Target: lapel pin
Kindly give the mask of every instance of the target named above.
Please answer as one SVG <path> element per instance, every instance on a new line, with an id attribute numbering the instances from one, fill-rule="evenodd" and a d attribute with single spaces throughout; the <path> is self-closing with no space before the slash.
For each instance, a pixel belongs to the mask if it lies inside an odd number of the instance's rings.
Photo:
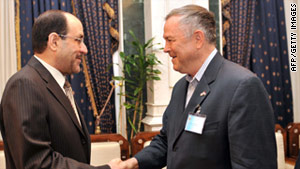
<path id="1" fill-rule="evenodd" d="M 200 92 L 200 96 L 205 96 L 206 94 L 206 92 L 204 90 L 201 94 Z"/>

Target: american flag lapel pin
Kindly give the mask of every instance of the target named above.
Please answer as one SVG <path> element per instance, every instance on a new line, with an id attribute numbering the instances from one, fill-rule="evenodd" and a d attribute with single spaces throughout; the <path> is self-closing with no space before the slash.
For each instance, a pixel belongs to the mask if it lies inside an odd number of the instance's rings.
<path id="1" fill-rule="evenodd" d="M 206 94 L 206 92 L 204 90 L 201 94 L 200 92 L 200 96 L 205 96 Z"/>

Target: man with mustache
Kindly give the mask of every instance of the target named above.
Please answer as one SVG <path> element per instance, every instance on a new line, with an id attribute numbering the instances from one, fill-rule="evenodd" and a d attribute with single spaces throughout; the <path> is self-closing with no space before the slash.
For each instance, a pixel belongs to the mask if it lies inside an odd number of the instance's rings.
<path id="1" fill-rule="evenodd" d="M 95 167 L 89 165 L 90 161 L 91 145 L 90 137 L 83 117 L 72 96 L 69 84 L 66 80 L 65 76 L 80 72 L 80 65 L 83 55 L 87 54 L 87 48 L 83 41 L 84 35 L 82 24 L 78 18 L 69 13 L 57 10 L 49 10 L 40 15 L 35 21 L 32 32 L 32 36 L 34 55 L 29 61 L 27 65 L 11 77 L 7 83 L 2 99 L 0 109 L 0 127 L 4 143 L 4 147 L 7 169 L 44 168 L 64 169 L 95 168 L 101 169 L 118 168 L 117 164 L 121 161 L 113 160 L 107 165 Z"/>

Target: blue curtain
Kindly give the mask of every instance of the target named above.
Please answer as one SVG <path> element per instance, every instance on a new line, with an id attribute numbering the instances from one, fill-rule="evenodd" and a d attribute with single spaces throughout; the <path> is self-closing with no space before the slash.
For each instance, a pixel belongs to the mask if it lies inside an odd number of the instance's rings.
<path id="1" fill-rule="evenodd" d="M 85 35 L 85 42 L 87 46 L 89 51 L 86 58 L 87 64 L 87 68 L 90 79 L 90 83 L 97 111 L 99 115 L 104 106 L 107 99 L 112 88 L 110 84 L 113 75 L 112 64 L 112 55 L 116 50 L 118 46 L 118 35 L 117 31 L 118 27 L 118 0 L 74 0 L 74 9 L 77 16 L 82 22 L 84 27 Z M 100 119 L 100 127 L 102 133 L 109 133 L 116 132 L 115 117 L 114 95 L 112 95 Z"/>
<path id="2" fill-rule="evenodd" d="M 251 52 L 252 37 L 253 31 L 254 18 L 255 0 L 234 0 L 230 1 L 226 0 L 223 3 L 223 8 L 222 12 L 223 16 L 223 25 L 224 37 L 223 41 L 225 45 L 224 50 L 224 57 L 245 67 L 250 68 L 250 60 L 249 60 Z"/>
<path id="3" fill-rule="evenodd" d="M 16 16 L 20 18 L 20 35 L 21 59 L 20 57 L 22 67 L 26 64 L 33 55 L 32 44 L 32 27 L 35 19 L 42 13 L 48 10 L 53 9 L 57 9 L 65 11 L 72 13 L 73 12 L 72 5 L 72 0 L 18 0 L 19 5 L 19 9 L 15 9 L 20 11 L 20 16 Z M 84 116 L 90 133 L 94 133 L 94 119 L 91 106 L 87 92 L 86 86 L 85 79 L 83 72 L 81 71 L 80 73 L 73 75 L 69 77 L 73 89 L 75 93 L 75 99 L 79 106 Z"/>
<path id="4" fill-rule="evenodd" d="M 285 25 L 284 4 L 283 0 L 232 0 L 224 2 L 223 11 L 223 26 L 225 30 L 224 34 L 225 36 L 224 56 L 237 63 L 248 68 L 256 74 L 263 82 L 267 90 L 275 113 L 276 123 L 280 124 L 284 128 L 289 122 L 293 122 L 292 91 L 291 87 L 289 67 L 287 48 L 287 42 Z"/>
<path id="5" fill-rule="evenodd" d="M 276 120 L 282 127 L 286 127 L 289 122 L 293 122 L 292 90 L 291 85 L 289 67 L 285 21 L 284 8 L 284 4 L 283 0 L 258 0 L 256 2 L 254 31 L 252 49 L 250 61 L 251 63 L 251 68 L 262 80 L 268 92 L 274 109 Z"/>

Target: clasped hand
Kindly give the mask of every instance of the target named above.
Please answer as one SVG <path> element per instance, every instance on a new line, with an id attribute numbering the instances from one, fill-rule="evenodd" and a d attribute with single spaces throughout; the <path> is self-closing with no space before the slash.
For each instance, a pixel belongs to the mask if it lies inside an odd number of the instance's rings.
<path id="1" fill-rule="evenodd" d="M 140 168 L 138 166 L 138 160 L 137 162 L 136 158 L 131 158 L 127 160 L 123 161 L 119 158 L 117 158 L 112 160 L 107 164 L 109 165 L 111 169 L 136 169 Z"/>

